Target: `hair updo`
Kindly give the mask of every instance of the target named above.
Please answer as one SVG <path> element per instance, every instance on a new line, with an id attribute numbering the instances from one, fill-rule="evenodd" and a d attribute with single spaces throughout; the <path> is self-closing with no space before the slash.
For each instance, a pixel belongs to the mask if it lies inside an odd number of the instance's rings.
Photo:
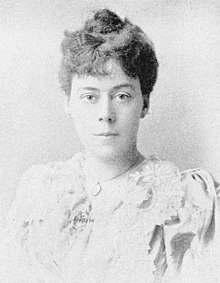
<path id="1" fill-rule="evenodd" d="M 139 79 L 141 88 L 142 94 L 147 99 L 146 104 L 156 81 L 157 75 L 158 64 L 153 44 L 142 30 L 138 26 L 134 25 L 125 18 L 124 21 L 115 14 L 107 9 L 97 10 L 92 19 L 86 21 L 82 29 L 73 32 L 65 31 L 64 33 L 65 37 L 61 45 L 63 56 L 59 75 L 61 87 L 65 92 L 70 97 L 72 76 L 75 74 L 82 75 L 103 76 L 107 75 L 106 70 L 103 66 L 108 59 L 114 59 L 119 62 L 124 72 L 130 77 Z"/>

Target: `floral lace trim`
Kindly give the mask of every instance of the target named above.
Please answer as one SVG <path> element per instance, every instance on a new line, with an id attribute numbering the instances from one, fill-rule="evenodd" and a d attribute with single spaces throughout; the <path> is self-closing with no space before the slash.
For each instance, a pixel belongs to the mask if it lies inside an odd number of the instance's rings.
<path id="1" fill-rule="evenodd" d="M 184 193 L 181 188 L 180 179 L 180 174 L 178 169 L 171 163 L 166 162 L 159 160 L 154 160 L 146 162 L 142 165 L 140 169 L 135 172 L 130 174 L 129 179 L 136 185 L 132 185 L 128 191 L 128 193 L 125 198 L 125 201 L 130 205 L 135 206 L 141 210 L 150 210 L 151 220 L 154 224 L 160 225 L 164 223 L 167 224 L 177 220 L 178 216 L 178 210 L 183 206 L 184 202 Z"/>

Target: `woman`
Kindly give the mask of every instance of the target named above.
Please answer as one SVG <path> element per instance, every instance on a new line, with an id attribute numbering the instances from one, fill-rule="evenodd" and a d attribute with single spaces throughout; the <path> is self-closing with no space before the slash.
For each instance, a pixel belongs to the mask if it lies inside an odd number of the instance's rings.
<path id="1" fill-rule="evenodd" d="M 158 64 L 153 45 L 141 29 L 125 19 L 124 21 L 111 11 L 104 9 L 96 12 L 93 18 L 87 21 L 82 29 L 74 32 L 66 31 L 62 46 L 63 56 L 60 73 L 60 81 L 66 96 L 65 110 L 73 120 L 78 134 L 84 147 L 84 152 L 76 154 L 73 158 L 67 161 L 35 166 L 24 175 L 17 193 L 16 199 L 9 214 L 6 245 L 9 256 L 5 257 L 1 273 L 2 282 L 143 282 L 168 282 L 179 280 L 189 271 L 187 264 L 197 264 L 199 256 L 212 241 L 215 233 L 216 190 L 212 177 L 205 171 L 201 169 L 188 170 L 181 173 L 174 164 L 152 157 L 146 158 L 137 150 L 137 136 L 139 121 L 147 115 L 149 108 L 149 97 L 157 78 Z M 192 269 L 190 278 L 198 274 Z"/>

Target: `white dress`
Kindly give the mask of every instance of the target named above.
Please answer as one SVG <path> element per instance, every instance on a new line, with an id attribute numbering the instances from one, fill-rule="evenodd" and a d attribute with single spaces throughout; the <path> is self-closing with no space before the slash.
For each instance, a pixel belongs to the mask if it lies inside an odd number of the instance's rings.
<path id="1" fill-rule="evenodd" d="M 205 250 L 213 245 L 216 232 L 216 213 L 218 213 L 217 185 L 209 173 L 201 169 L 188 170 L 180 173 L 177 167 L 172 163 L 155 158 L 146 159 L 140 164 L 126 173 L 123 177 L 105 184 L 105 189 L 95 196 L 91 194 L 91 186 L 85 178 L 84 171 L 84 156 L 81 152 L 66 162 L 58 162 L 34 166 L 24 174 L 14 202 L 8 216 L 7 227 L 1 240 L 0 282 L 7 283 L 24 283 L 28 282 L 57 283 L 114 283 L 180 282 L 219 282 L 217 274 L 211 279 L 204 270 L 204 261 L 206 267 L 210 262 L 207 255 L 214 253 Z"/>

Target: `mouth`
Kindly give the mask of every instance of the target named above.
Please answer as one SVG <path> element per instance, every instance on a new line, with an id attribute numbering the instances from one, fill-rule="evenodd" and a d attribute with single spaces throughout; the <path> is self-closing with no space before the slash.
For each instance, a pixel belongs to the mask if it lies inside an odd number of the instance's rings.
<path id="1" fill-rule="evenodd" d="M 104 133 L 93 134 L 96 136 L 100 136 L 107 137 L 116 136 L 119 134 L 112 132 L 102 132 Z"/>

